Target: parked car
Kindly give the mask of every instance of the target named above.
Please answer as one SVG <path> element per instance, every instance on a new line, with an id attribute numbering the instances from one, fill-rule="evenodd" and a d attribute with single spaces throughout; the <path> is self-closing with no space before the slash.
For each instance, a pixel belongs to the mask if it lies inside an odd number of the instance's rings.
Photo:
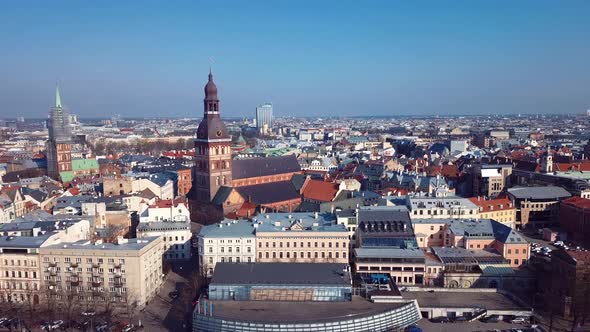
<path id="1" fill-rule="evenodd" d="M 468 320 L 468 318 L 464 316 L 458 316 L 452 321 L 457 322 L 467 322 Z"/>
<path id="2" fill-rule="evenodd" d="M 135 328 L 134 324 L 128 324 L 124 326 L 121 330 L 123 332 L 130 332 L 135 330 Z"/>
<path id="3" fill-rule="evenodd" d="M 527 317 L 516 317 L 510 321 L 510 323 L 515 324 L 523 324 L 529 321 L 529 318 Z"/>
<path id="4" fill-rule="evenodd" d="M 106 322 L 100 322 L 95 325 L 95 331 L 98 332 L 102 332 L 107 331 L 109 326 L 108 325 Z"/>
<path id="5" fill-rule="evenodd" d="M 447 317 L 442 316 L 440 317 L 435 317 L 430 319 L 431 322 L 438 323 L 446 323 L 450 322 L 450 319 Z"/>
<path id="6" fill-rule="evenodd" d="M 49 322 L 45 325 L 43 326 L 43 330 L 55 330 L 61 328 L 64 324 L 63 320 L 57 320 L 55 321 Z"/>
<path id="7" fill-rule="evenodd" d="M 88 317 L 96 315 L 96 312 L 91 310 L 88 310 L 81 313 L 82 316 L 86 316 Z"/>

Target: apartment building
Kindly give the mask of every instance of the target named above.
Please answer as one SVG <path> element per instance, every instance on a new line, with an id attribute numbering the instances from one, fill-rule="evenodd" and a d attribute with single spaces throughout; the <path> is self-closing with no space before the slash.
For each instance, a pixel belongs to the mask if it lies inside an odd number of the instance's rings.
<path id="1" fill-rule="evenodd" d="M 189 219 L 182 221 L 171 221 L 149 222 L 140 222 L 137 228 L 137 238 L 147 238 L 157 236 L 161 236 L 164 243 L 164 253 L 163 258 L 168 261 L 181 260 L 189 260 L 191 257 L 191 243 L 192 235 L 190 221 Z"/>
<path id="2" fill-rule="evenodd" d="M 40 298 L 41 278 L 39 256 L 38 252 L 43 243 L 49 239 L 49 236 L 37 237 L 24 237 L 2 236 L 0 239 L 0 302 L 8 301 L 20 303 L 40 304 Z"/>
<path id="3" fill-rule="evenodd" d="M 406 205 L 410 212 L 411 219 L 418 218 L 422 219 L 429 218 L 446 218 L 469 219 L 477 219 L 479 216 L 479 207 L 466 198 L 454 197 L 435 197 L 413 196 L 408 196 L 406 200 Z"/>
<path id="4" fill-rule="evenodd" d="M 256 246 L 255 227 L 251 222 L 230 220 L 225 220 L 217 224 L 206 225 L 202 227 L 197 237 L 199 260 L 199 265 L 207 275 L 212 275 L 215 267 L 216 263 L 221 262 L 235 263 L 246 262 L 256 262 Z"/>
<path id="5" fill-rule="evenodd" d="M 479 218 L 484 219 L 492 219 L 504 224 L 512 228 L 515 228 L 516 214 L 516 209 L 513 202 L 506 197 L 487 200 L 480 196 L 469 198 L 470 201 L 479 207 Z"/>
<path id="6" fill-rule="evenodd" d="M 59 300 L 63 299 L 65 294 L 75 295 L 73 299 L 92 306 L 96 305 L 103 308 L 131 304 L 140 308 L 144 307 L 149 300 L 155 296 L 163 281 L 162 274 L 162 256 L 164 252 L 164 240 L 160 237 L 146 237 L 141 239 L 120 239 L 118 243 L 93 243 L 83 240 L 70 243 L 53 244 L 39 248 L 39 260 L 43 291 L 49 299 Z"/>
<path id="7" fill-rule="evenodd" d="M 257 249 L 257 262 L 292 262 L 299 263 L 303 262 L 324 263 L 347 263 L 349 258 L 349 231 L 344 225 L 336 223 L 331 214 L 305 213 L 273 213 L 271 214 L 263 214 L 253 220 L 256 235 Z"/>
<path id="8" fill-rule="evenodd" d="M 37 304 L 43 300 L 42 275 L 39 252 L 42 247 L 65 242 L 86 239 L 89 235 L 90 225 L 88 220 L 67 220 L 27 221 L 4 224 L 0 227 L 0 271 L 0 300 L 12 301 L 19 303 Z"/>

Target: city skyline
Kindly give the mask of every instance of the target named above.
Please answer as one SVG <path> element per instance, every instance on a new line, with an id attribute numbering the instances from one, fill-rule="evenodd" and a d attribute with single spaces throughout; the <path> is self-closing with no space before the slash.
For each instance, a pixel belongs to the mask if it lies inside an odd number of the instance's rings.
<path id="1" fill-rule="evenodd" d="M 29 6 L 6 4 L 0 18 L 3 35 L 0 40 L 11 47 L 3 54 L 4 80 L 0 80 L 0 119 L 20 115 L 28 118 L 44 118 L 52 101 L 54 83 L 59 82 L 64 105 L 82 118 L 120 114 L 124 117 L 199 117 L 202 77 L 213 59 L 213 69 L 221 90 L 222 108 L 226 117 L 250 117 L 255 106 L 267 100 L 273 100 L 276 116 L 357 116 L 369 113 L 378 116 L 427 115 L 549 114 L 582 114 L 590 107 L 586 89 L 590 82 L 589 70 L 584 61 L 590 54 L 585 34 L 590 28 L 584 15 L 590 7 L 587 2 L 573 1 L 564 6 L 549 2 L 524 1 L 499 7 L 481 2 L 465 2 L 451 6 L 428 2 L 427 8 L 404 3 L 375 2 L 362 8 L 346 3 L 324 2 L 308 10 L 310 4 L 283 3 L 270 6 L 263 2 L 213 4 L 209 3 L 186 3 L 173 7 L 149 3 L 141 7 L 130 3 L 114 7 L 114 3 L 95 4 L 91 7 L 65 2 Z M 130 16 L 136 24 L 127 24 Z"/>

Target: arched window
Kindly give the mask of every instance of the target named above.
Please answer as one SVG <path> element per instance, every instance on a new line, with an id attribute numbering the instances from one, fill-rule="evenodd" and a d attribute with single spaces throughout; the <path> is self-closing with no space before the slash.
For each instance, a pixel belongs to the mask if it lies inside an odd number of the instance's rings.
<path id="1" fill-rule="evenodd" d="M 218 186 L 220 183 L 220 178 L 218 175 L 216 178 L 216 185 Z"/>

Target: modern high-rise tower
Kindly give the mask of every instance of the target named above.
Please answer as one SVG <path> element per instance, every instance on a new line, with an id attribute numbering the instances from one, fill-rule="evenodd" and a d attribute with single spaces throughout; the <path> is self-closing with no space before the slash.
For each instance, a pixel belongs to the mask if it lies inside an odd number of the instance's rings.
<path id="1" fill-rule="evenodd" d="M 265 130 L 268 131 L 272 129 L 273 115 L 273 107 L 272 103 L 265 103 L 256 107 L 256 123 L 258 131 L 262 133 L 266 134 Z"/>
<path id="2" fill-rule="evenodd" d="M 70 124 L 70 117 L 66 110 L 62 105 L 58 86 L 56 86 L 55 106 L 50 109 L 48 124 L 49 138 L 47 142 L 47 160 L 48 176 L 56 180 L 60 180 L 60 172 L 72 171 L 71 153 L 72 145 L 72 136 Z"/>

